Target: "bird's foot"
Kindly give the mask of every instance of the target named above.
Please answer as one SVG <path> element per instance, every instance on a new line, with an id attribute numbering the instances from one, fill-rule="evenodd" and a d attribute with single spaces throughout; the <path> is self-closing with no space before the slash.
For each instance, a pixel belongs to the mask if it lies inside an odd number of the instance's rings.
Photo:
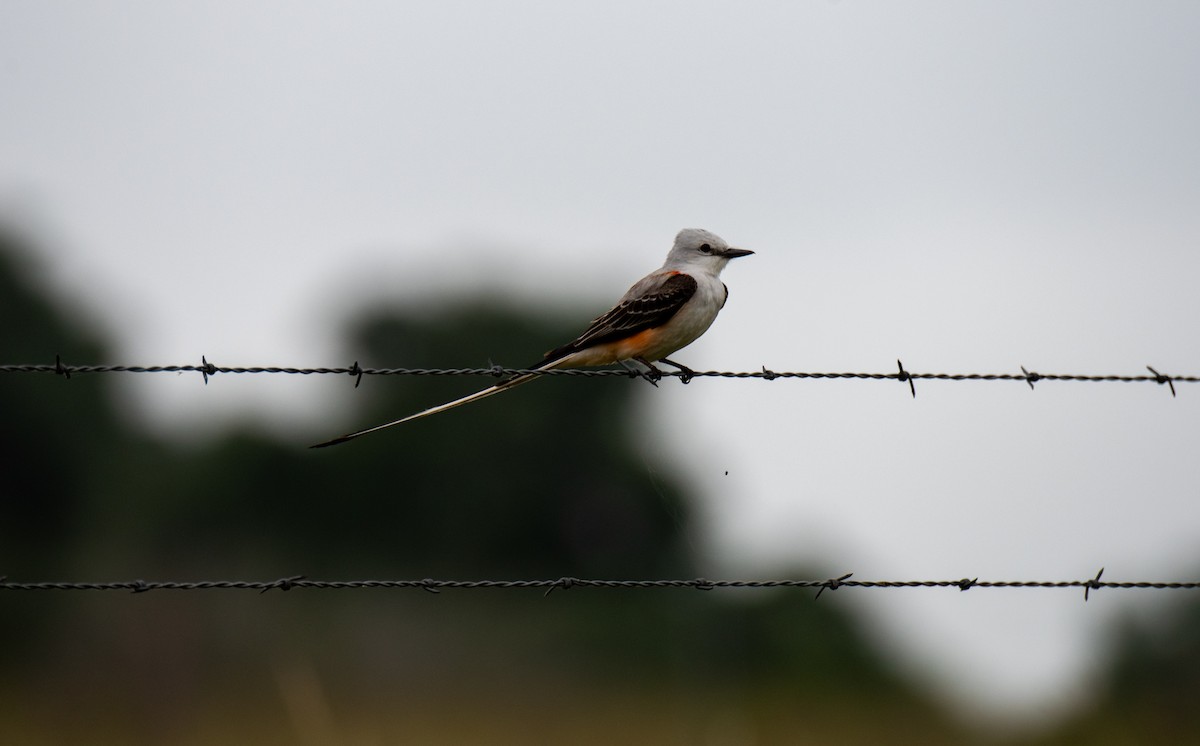
<path id="1" fill-rule="evenodd" d="M 635 361 L 645 367 L 646 371 L 630 364 L 626 361 L 621 361 L 622 365 L 632 373 L 658 388 L 658 382 L 662 377 L 664 372 L 644 359 L 639 359 L 635 358 Z"/>
<path id="2" fill-rule="evenodd" d="M 695 376 L 697 372 L 686 366 L 665 358 L 664 358 L 659 361 L 678 369 L 681 383 L 688 384 Z"/>

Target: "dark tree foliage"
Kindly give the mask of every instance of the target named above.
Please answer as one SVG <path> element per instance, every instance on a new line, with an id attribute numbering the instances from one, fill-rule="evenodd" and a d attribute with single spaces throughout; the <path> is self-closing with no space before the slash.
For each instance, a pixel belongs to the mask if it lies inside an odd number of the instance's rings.
<path id="1" fill-rule="evenodd" d="M 655 391 L 642 381 L 617 378 L 540 380 L 488 400 L 330 449 L 309 451 L 310 441 L 396 417 L 488 385 L 489 378 L 368 377 L 356 392 L 349 378 L 312 379 L 313 391 L 337 396 L 354 408 L 333 431 L 279 439 L 247 424 L 200 448 L 181 449 L 149 438 L 115 408 L 110 375 L 4 375 L 0 380 L 2 479 L 0 486 L 0 572 L 15 580 L 100 579 L 267 579 L 296 574 L 322 579 L 397 578 L 697 577 L 704 564 L 691 506 L 669 465 L 649 463 L 639 451 L 642 402 Z M 834 595 L 815 604 L 809 592 L 559 591 L 550 598 L 506 592 L 424 593 L 299 591 L 262 597 L 209 593 L 88 596 L 4 596 L 0 632 L 22 645 L 6 645 L 0 675 L 34 677 L 58 698 L 74 682 L 88 696 L 188 708 L 187 691 L 215 686 L 273 687 L 243 673 L 254 658 L 302 651 L 351 692 L 389 692 L 503 670 L 500 687 L 548 676 L 554 681 L 585 679 L 619 691 L 633 681 L 652 688 L 762 689 L 825 699 L 839 691 L 918 703 L 880 661 Z M 499 303 L 448 303 L 437 314 L 420 316 L 395 309 L 373 308 L 352 324 L 344 346 L 364 366 L 447 367 L 527 364 L 584 326 L 588 313 L 563 313 L 561 323 Z M 31 278 L 19 259 L 32 253 L 9 233 L 0 239 L 0 356 L 6 361 L 112 363 L 98 330 L 86 330 Z M 95 671 L 122 667 L 130 683 L 90 684 Z"/>

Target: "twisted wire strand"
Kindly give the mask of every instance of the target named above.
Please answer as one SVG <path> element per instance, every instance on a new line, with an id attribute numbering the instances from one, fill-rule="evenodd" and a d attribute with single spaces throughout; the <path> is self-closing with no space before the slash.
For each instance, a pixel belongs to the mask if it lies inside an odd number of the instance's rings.
<path id="1" fill-rule="evenodd" d="M 0 373 L 36 373 L 61 375 L 69 379 L 71 375 L 106 373 L 201 373 L 207 383 L 208 376 L 228 374 L 348 375 L 360 381 L 363 376 L 486 376 L 501 378 L 519 375 L 597 377 L 641 377 L 642 373 L 623 369 L 573 369 L 539 370 L 498 366 L 463 368 L 363 368 L 356 363 L 347 367 L 219 366 L 202 357 L 202 364 L 164 365 L 67 365 L 58 360 L 53 364 L 0 364 Z M 661 371 L 656 377 L 675 377 L 685 382 L 698 378 L 763 379 L 831 379 L 896 380 L 910 383 L 917 380 L 961 381 L 1019 381 L 1031 386 L 1041 381 L 1154 383 L 1168 385 L 1174 395 L 1174 383 L 1200 383 L 1200 375 L 1165 375 L 1148 366 L 1149 374 L 1126 375 L 1110 374 L 1040 373 L 1021 369 L 1021 373 L 973 373 L 909 372 L 897 361 L 897 372 L 834 372 L 774 371 L 763 366 L 760 370 L 744 371 L 709 370 L 697 371 Z"/>
<path id="2" fill-rule="evenodd" d="M 135 593 L 165 590 L 193 591 L 223 589 L 267 591 L 301 589 L 344 590 L 349 589 L 419 589 L 434 593 L 446 590 L 498 589 L 502 590 L 541 589 L 548 595 L 551 591 L 578 588 L 627 589 L 681 589 L 712 590 L 720 588 L 762 589 L 775 588 L 816 588 L 818 598 L 822 592 L 847 587 L 875 589 L 916 588 L 956 588 L 961 591 L 977 588 L 1007 588 L 1084 589 L 1086 601 L 1090 592 L 1101 589 L 1150 589 L 1161 590 L 1200 589 L 1200 581 L 1102 581 L 1102 568 L 1093 578 L 1081 580 L 1039 581 L 995 581 L 966 578 L 951 580 L 852 580 L 852 573 L 823 580 L 771 579 L 712 580 L 703 578 L 685 579 L 622 580 L 561 577 L 556 579 L 494 580 L 401 579 L 397 580 L 318 580 L 294 576 L 267 581 L 212 580 L 190 581 L 29 582 L 14 582 L 0 576 L 0 591 L 127 591 Z"/>

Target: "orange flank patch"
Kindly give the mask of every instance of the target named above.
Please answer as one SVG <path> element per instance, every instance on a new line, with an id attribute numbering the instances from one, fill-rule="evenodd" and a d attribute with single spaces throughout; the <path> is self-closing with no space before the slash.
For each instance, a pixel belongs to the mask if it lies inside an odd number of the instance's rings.
<path id="1" fill-rule="evenodd" d="M 611 344 L 616 350 L 618 359 L 624 359 L 641 356 L 652 346 L 656 343 L 660 333 L 659 328 L 649 328 Z"/>
<path id="2" fill-rule="evenodd" d="M 661 333 L 660 328 L 650 328 L 621 339 L 594 346 L 568 356 L 569 367 L 585 367 L 609 365 L 618 361 L 644 356 L 658 344 Z"/>

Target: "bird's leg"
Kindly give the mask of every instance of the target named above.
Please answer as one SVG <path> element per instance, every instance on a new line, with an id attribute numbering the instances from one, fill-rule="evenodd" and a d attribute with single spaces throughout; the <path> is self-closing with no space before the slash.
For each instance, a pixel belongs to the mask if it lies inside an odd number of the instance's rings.
<path id="1" fill-rule="evenodd" d="M 680 379 L 681 383 L 685 384 L 689 383 L 696 374 L 695 371 L 686 366 L 665 358 L 663 358 L 658 361 L 664 363 L 676 368 L 680 371 Z"/>
<path id="2" fill-rule="evenodd" d="M 627 361 L 620 361 L 621 365 L 656 387 L 662 376 L 663 371 L 654 366 L 647 361 L 641 358 L 632 358 L 634 360 L 647 368 L 647 370 L 641 370 Z"/>

